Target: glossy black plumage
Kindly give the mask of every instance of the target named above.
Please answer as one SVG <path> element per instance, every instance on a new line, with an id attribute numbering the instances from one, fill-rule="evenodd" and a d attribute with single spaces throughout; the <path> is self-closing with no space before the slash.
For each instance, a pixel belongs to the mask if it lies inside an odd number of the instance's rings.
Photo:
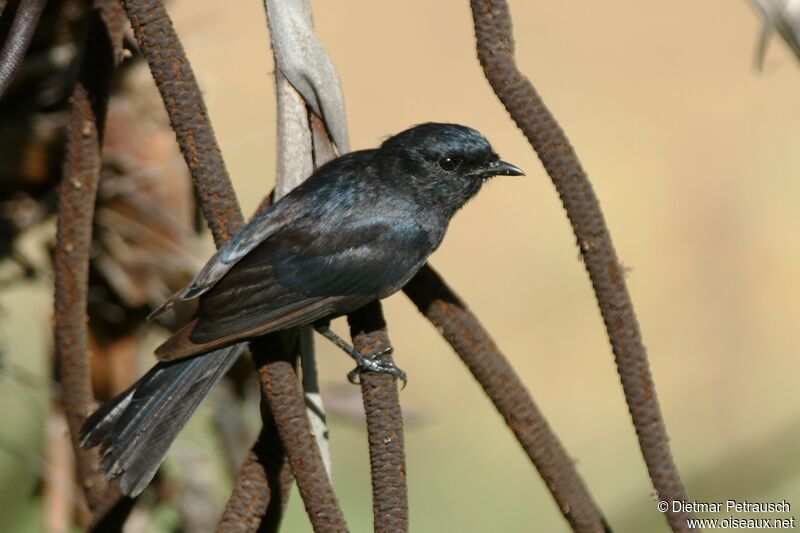
<path id="1" fill-rule="evenodd" d="M 192 380 L 203 361 L 215 354 L 209 365 L 220 371 L 224 364 L 219 350 L 258 335 L 311 323 L 353 311 L 371 301 L 389 296 L 409 281 L 441 243 L 452 215 L 475 195 L 488 178 L 497 174 L 520 175 L 523 171 L 500 160 L 481 133 L 463 126 L 431 123 L 417 126 L 388 139 L 379 149 L 355 152 L 334 160 L 317 170 L 309 179 L 255 219 L 211 258 L 190 285 L 152 313 L 156 316 L 166 311 L 178 300 L 200 299 L 196 317 L 157 349 L 156 354 L 163 361 L 196 356 L 170 365 L 199 365 L 191 372 L 168 367 L 174 380 Z M 111 475 L 127 475 L 133 480 L 126 485 L 138 492 L 150 479 L 167 449 L 159 444 L 158 454 L 143 452 L 140 447 L 156 439 L 146 434 L 162 424 L 147 419 L 167 417 L 179 396 L 196 406 L 208 390 L 204 388 L 193 394 L 190 387 L 179 388 L 181 394 L 163 395 L 163 381 L 152 387 L 155 377 L 142 381 L 89 418 L 84 428 L 86 446 L 106 444 L 104 466 Z M 168 441 L 175 437 L 171 427 Z M 126 400 L 132 395 L 139 403 Z"/>
<path id="2" fill-rule="evenodd" d="M 154 476 L 172 442 L 213 386 L 217 383 L 243 352 L 245 344 L 238 344 L 211 352 L 203 356 L 172 362 L 161 362 L 156 365 L 127 390 L 102 406 L 87 419 L 82 429 L 81 447 L 88 448 L 103 445 L 101 466 L 109 477 L 118 477 L 121 490 L 126 494 L 134 496 L 140 493 Z"/>
<path id="3" fill-rule="evenodd" d="M 387 183 L 376 183 L 374 187 L 364 188 L 359 176 L 374 158 L 374 150 L 351 154 L 337 164 L 326 166 L 308 181 L 304 189 L 286 199 L 293 223 L 279 228 L 238 262 L 207 292 L 200 297 L 199 320 L 190 335 L 192 341 L 203 344 L 218 338 L 235 336 L 237 332 L 259 324 L 268 324 L 300 306 L 309 309 L 290 323 L 282 323 L 280 329 L 313 321 L 332 313 L 339 314 L 349 311 L 398 288 L 417 270 L 441 239 L 433 225 L 438 220 L 433 217 L 421 222 L 408 219 L 397 205 L 410 200 L 400 198 L 384 199 L 392 194 Z"/>

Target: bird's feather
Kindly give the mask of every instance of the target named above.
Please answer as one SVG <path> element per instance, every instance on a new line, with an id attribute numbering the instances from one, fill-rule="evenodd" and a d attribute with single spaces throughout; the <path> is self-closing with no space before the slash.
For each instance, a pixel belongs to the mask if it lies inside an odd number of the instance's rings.
<path id="1" fill-rule="evenodd" d="M 185 288 L 174 294 L 148 316 L 149 321 L 155 319 L 170 309 L 178 302 L 191 300 L 202 296 L 214 287 L 240 260 L 282 228 L 290 227 L 298 221 L 309 218 L 317 220 L 337 207 L 336 202 L 330 202 L 342 188 L 352 188 L 358 181 L 358 173 L 363 172 L 375 150 L 363 150 L 348 154 L 321 167 L 315 174 L 313 180 L 308 180 L 252 220 L 235 236 L 218 250 Z"/>
<path id="2" fill-rule="evenodd" d="M 476 194 L 488 177 L 499 174 L 518 175 L 522 171 L 500 160 L 482 134 L 464 126 L 428 123 L 417 126 L 388 139 L 376 150 L 353 152 L 323 165 L 310 178 L 257 217 L 213 257 L 188 287 L 168 300 L 153 315 L 158 315 L 180 300 L 199 299 L 196 317 L 158 348 L 157 357 L 167 360 L 198 354 L 198 357 L 159 363 L 134 386 L 88 418 L 83 431 L 83 446 L 104 445 L 102 468 L 120 478 L 123 492 L 135 494 L 141 491 L 154 474 L 170 443 L 204 396 L 239 355 L 244 339 L 311 323 L 320 319 L 350 312 L 375 299 L 383 298 L 401 288 L 440 244 L 452 215 Z"/>
<path id="3" fill-rule="evenodd" d="M 400 221 L 393 224 L 374 220 L 349 235 L 346 244 L 335 234 L 335 226 L 330 226 L 330 230 L 312 232 L 310 226 L 298 225 L 291 229 L 280 230 L 255 248 L 230 269 L 200 300 L 197 319 L 183 328 L 156 350 L 156 355 L 162 360 L 184 357 L 212 349 L 258 334 L 263 334 L 316 321 L 330 315 L 348 312 L 399 288 L 427 257 L 425 253 L 397 253 L 401 250 L 430 249 L 429 235 L 414 223 Z"/>
<path id="4" fill-rule="evenodd" d="M 130 388 L 100 408 L 87 419 L 82 429 L 81 447 L 88 448 L 103 445 L 101 467 L 111 478 L 119 477 L 122 492 L 134 497 L 143 490 L 154 476 L 170 445 L 209 391 L 215 385 L 241 354 L 245 345 L 237 344 L 202 356 L 169 363 L 159 363 Z"/>

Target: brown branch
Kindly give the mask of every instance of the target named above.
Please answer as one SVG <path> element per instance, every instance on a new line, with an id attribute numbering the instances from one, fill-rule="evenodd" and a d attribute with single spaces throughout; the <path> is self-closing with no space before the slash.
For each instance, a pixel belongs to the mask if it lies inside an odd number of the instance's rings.
<path id="1" fill-rule="evenodd" d="M 263 427 L 259 436 L 249 453 L 237 476 L 232 494 L 227 503 L 218 527 L 218 532 L 249 531 L 274 532 L 278 531 L 293 479 L 293 475 L 282 444 L 271 414 L 262 416 L 262 420 L 270 420 L 273 424 Z"/>
<path id="2" fill-rule="evenodd" d="M 317 442 L 313 437 L 305 403 L 293 364 L 295 353 L 290 347 L 296 346 L 296 340 L 290 340 L 278 335 L 267 335 L 253 340 L 255 362 L 261 374 L 263 392 L 273 411 L 274 419 L 287 453 L 297 484 L 314 531 L 335 532 L 349 531 L 326 471 Z M 270 353 L 269 359 L 257 354 Z"/>
<path id="3" fill-rule="evenodd" d="M 124 5 L 138 43 L 145 57 L 162 98 L 181 151 L 189 169 L 200 200 L 202 211 L 218 248 L 244 227 L 244 220 L 215 136 L 202 95 L 193 72 L 167 12 L 161 0 L 125 0 Z"/>
<path id="4" fill-rule="evenodd" d="M 270 405 L 262 393 L 261 412 L 262 428 L 255 442 L 248 453 L 237 475 L 231 495 L 227 502 L 217 529 L 220 533 L 238 531 L 278 532 L 294 478 Z M 257 209 L 254 217 L 271 206 L 273 193 L 265 197 Z"/>
<path id="5" fill-rule="evenodd" d="M 228 500 L 218 527 L 218 532 L 239 531 L 256 531 L 269 532 L 278 531 L 288 499 L 294 477 L 269 404 L 262 395 L 261 413 L 262 421 L 262 428 L 237 475 L 232 493 Z M 254 217 L 270 207 L 274 192 L 273 190 L 261 203 L 253 216 Z"/>
<path id="6" fill-rule="evenodd" d="M 403 420 L 399 402 L 399 394 L 395 377 L 371 372 L 362 372 L 360 379 L 367 424 L 370 459 L 373 500 L 373 519 L 375 532 L 400 532 L 408 530 L 408 503 L 404 446 Z M 364 355 L 374 354 L 390 346 L 389 340 L 380 302 L 376 301 L 348 315 L 354 348 Z M 383 359 L 391 361 L 391 355 L 384 355 Z"/>
<path id="7" fill-rule="evenodd" d="M 124 4 L 138 43 L 149 65 L 163 100 L 182 153 L 191 173 L 201 203 L 201 207 L 218 248 L 243 227 L 243 218 L 208 117 L 207 111 L 191 67 L 161 0 L 125 0 Z M 303 399 L 292 365 L 280 357 L 286 350 L 281 347 L 280 353 L 267 355 L 257 349 L 252 353 L 259 366 L 262 385 L 274 414 L 281 441 L 288 444 L 286 450 L 312 523 L 344 523 L 329 480 L 323 469 L 321 477 L 315 469 L 306 470 L 307 466 L 322 462 L 313 436 L 308 426 Z M 283 509 L 269 502 L 271 494 L 264 492 L 257 496 L 257 507 L 265 509 Z M 279 334 L 261 341 L 277 345 L 284 335 Z M 280 471 L 265 463 L 261 470 L 267 475 Z M 281 486 L 281 480 L 269 479 L 269 487 Z M 302 405 L 302 416 L 297 418 L 296 407 Z M 242 489 L 243 484 L 237 484 L 237 492 Z M 235 500 L 243 495 L 233 494 Z"/>
<path id="8" fill-rule="evenodd" d="M 477 43 L 477 52 L 486 77 L 494 91 L 536 152 L 556 187 L 571 223 L 607 329 L 628 406 L 651 479 L 660 499 L 670 501 L 687 499 L 686 493 L 673 460 L 645 349 L 631 299 L 626 286 L 624 273 L 617 256 L 598 201 L 590 182 L 566 136 L 531 83 L 516 67 L 510 13 L 505 0 L 471 0 Z M 686 530 L 689 513 L 668 511 L 665 515 L 673 530 Z"/>
<path id="9" fill-rule="evenodd" d="M 541 475 L 562 513 L 575 531 L 591 532 L 609 530 L 606 522 L 576 470 L 572 461 L 509 363 L 478 319 L 433 269 L 427 265 L 402 289 L 419 309 L 432 323 L 461 358 L 494 404 Z"/>
<path id="10" fill-rule="evenodd" d="M 81 450 L 79 431 L 94 402 L 91 384 L 86 318 L 88 277 L 92 232 L 92 223 L 101 164 L 100 151 L 110 80 L 121 51 L 123 18 L 115 0 L 96 0 L 89 26 L 86 49 L 78 82 L 73 91 L 62 180 L 59 192 L 55 257 L 55 351 L 62 384 L 62 398 L 81 483 L 90 511 L 97 512 L 108 503 L 106 480 L 100 470 L 97 450 Z"/>

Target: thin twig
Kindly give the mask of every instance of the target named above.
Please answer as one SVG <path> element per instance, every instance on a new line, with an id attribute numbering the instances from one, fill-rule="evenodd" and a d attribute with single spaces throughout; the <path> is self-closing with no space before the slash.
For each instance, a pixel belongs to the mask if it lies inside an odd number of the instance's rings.
<path id="1" fill-rule="evenodd" d="M 91 511 L 96 512 L 118 498 L 107 496 L 107 483 L 100 469 L 97 450 L 80 449 L 80 428 L 94 403 L 91 382 L 86 318 L 88 278 L 93 218 L 101 162 L 100 149 L 111 77 L 121 52 L 123 17 L 116 0 L 96 0 L 89 26 L 86 50 L 78 83 L 73 91 L 62 180 L 59 193 L 55 258 L 55 351 L 61 374 L 62 398 L 78 468 L 80 483 Z"/>
<path id="2" fill-rule="evenodd" d="M 541 475 L 562 513 L 575 531 L 594 532 L 608 530 L 607 524 L 563 447 L 513 369 L 478 319 L 433 269 L 427 265 L 403 288 L 405 293 L 451 345 L 489 397 Z"/>
<path id="3" fill-rule="evenodd" d="M 0 98 L 3 95 L 13 80 L 22 64 L 43 10 L 46 4 L 46 0 L 21 0 L 17 7 L 15 16 L 5 42 L 0 53 Z"/>
<path id="4" fill-rule="evenodd" d="M 404 448 L 403 420 L 396 379 L 386 374 L 366 372 L 360 374 L 361 386 L 367 424 L 373 497 L 373 520 L 375 532 L 383 533 L 408 531 L 408 508 L 407 483 Z M 375 354 L 390 346 L 380 302 L 376 301 L 348 315 L 354 348 L 365 355 Z M 391 361 L 391 355 L 383 355 L 384 360 Z"/>
<path id="5" fill-rule="evenodd" d="M 180 147 L 192 175 L 203 212 L 218 247 L 243 227 L 243 218 L 209 121 L 207 111 L 194 75 L 167 12 L 160 0 L 126 0 L 124 3 L 137 40 L 147 61 L 160 92 Z M 333 491 L 327 476 L 318 477 L 316 471 L 306 470 L 321 462 L 318 448 L 304 415 L 298 421 L 294 409 L 298 403 L 305 406 L 292 365 L 281 359 L 284 349 L 268 355 L 256 349 L 253 354 L 261 369 L 260 374 L 264 390 L 269 391 L 268 398 L 276 420 L 281 440 L 289 445 L 285 447 L 312 522 L 341 515 L 336 499 L 327 497 Z M 259 504 L 265 509 L 281 508 L 267 501 L 271 494 L 263 493 L 259 495 Z M 265 466 L 263 471 L 267 473 L 281 471 Z M 264 340 L 273 342 L 283 336 L 278 335 Z M 280 480 L 271 480 L 271 486 L 280 486 Z"/>
<path id="6" fill-rule="evenodd" d="M 471 0 L 477 43 L 477 52 L 486 77 L 495 92 L 536 152 L 553 182 L 569 217 L 607 329 L 627 402 L 651 479 L 660 499 L 670 501 L 688 499 L 673 459 L 640 331 L 623 273 L 598 201 L 590 182 L 566 136 L 531 83 L 517 68 L 515 63 L 511 16 L 505 0 Z M 688 528 L 686 520 L 691 513 L 669 511 L 665 515 L 673 530 L 682 531 Z"/>

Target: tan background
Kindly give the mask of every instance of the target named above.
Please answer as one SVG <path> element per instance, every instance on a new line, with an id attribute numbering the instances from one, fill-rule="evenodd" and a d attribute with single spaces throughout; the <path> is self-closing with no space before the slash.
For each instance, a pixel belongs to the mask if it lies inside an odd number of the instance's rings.
<path id="1" fill-rule="evenodd" d="M 800 510 L 800 413 L 797 394 L 800 312 L 799 180 L 800 70 L 781 42 L 772 43 L 763 74 L 752 68 L 759 20 L 746 1 L 722 1 L 511 2 L 519 62 L 566 130 L 594 184 L 628 277 L 676 458 L 691 496 L 704 502 L 744 497 L 754 502 L 787 499 Z M 341 73 L 354 149 L 373 147 L 390 134 L 425 120 L 460 122 L 481 130 L 504 158 L 526 169 L 528 177 L 496 179 L 455 219 L 444 244 L 431 260 L 482 319 L 522 377 L 578 465 L 599 504 L 619 532 L 664 530 L 624 402 L 599 313 L 563 210 L 537 158 L 490 91 L 477 62 L 467 1 L 340 2 L 313 1 L 317 29 Z M 403 295 L 390 298 L 385 307 L 398 364 L 409 373 L 409 387 L 400 395 L 405 411 L 418 417 L 406 433 L 412 530 L 419 531 L 501 531 L 564 531 L 565 525 L 538 476 L 464 367 Z M 177 0 L 171 10 L 206 95 L 216 133 L 246 212 L 251 212 L 274 181 L 274 97 L 271 56 L 261 4 L 257 0 L 229 2 Z M 344 511 L 354 531 L 370 530 L 371 510 L 364 428 L 333 418 L 334 478 Z M 324 345 L 320 357 L 323 386 L 337 391 L 352 363 L 345 356 Z M 45 316 L 49 289 L 43 289 L 16 320 L 40 320 Z M 296 492 L 285 530 L 309 530 Z M 11 340 L 14 347 L 44 357 L 46 340 Z"/>

